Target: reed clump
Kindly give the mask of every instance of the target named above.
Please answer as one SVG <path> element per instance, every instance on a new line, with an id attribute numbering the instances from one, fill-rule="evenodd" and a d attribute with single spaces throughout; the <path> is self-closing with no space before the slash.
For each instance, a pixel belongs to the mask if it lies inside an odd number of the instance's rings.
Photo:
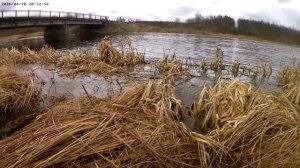
<path id="1" fill-rule="evenodd" d="M 19 50 L 15 48 L 8 49 L 6 48 L 1 50 L 0 55 L 0 63 L 1 65 L 18 64 L 29 64 L 36 63 L 36 62 L 38 59 L 38 54 L 34 51 L 28 48 L 28 47 L 24 47 L 20 50 Z"/>
<path id="2" fill-rule="evenodd" d="M 120 67 L 115 67 L 106 63 L 99 59 L 95 53 L 86 51 L 77 51 L 72 53 L 70 52 L 64 56 L 63 57 L 58 63 L 58 67 L 62 68 L 65 71 L 63 75 L 72 76 L 82 73 L 80 74 L 87 74 L 94 73 L 106 75 L 111 75 L 119 73 L 125 73 L 128 71 L 124 68 Z"/>
<path id="3" fill-rule="evenodd" d="M 181 128 L 178 124 L 171 120 L 165 119 L 157 120 L 159 116 L 152 113 L 143 113 L 136 111 L 137 109 L 123 107 L 108 100 L 102 100 L 92 99 L 95 105 L 93 107 L 87 98 L 79 98 L 81 99 L 63 102 L 50 108 L 46 113 L 39 116 L 30 124 L 20 131 L 0 142 L 0 165 L 7 167 L 70 167 L 74 166 L 79 167 L 181 167 L 199 167 L 198 143 L 191 137 L 187 131 Z"/>
<path id="4" fill-rule="evenodd" d="M 38 53 L 38 57 L 39 57 L 38 61 L 42 64 L 55 64 L 59 61 L 60 57 L 60 55 L 54 48 L 47 46 L 43 46 L 45 47 L 42 47 Z"/>
<path id="5" fill-rule="evenodd" d="M 207 72 L 207 71 L 209 68 L 209 64 L 207 60 L 207 58 L 203 58 L 200 64 L 200 68 L 203 72 Z"/>
<path id="6" fill-rule="evenodd" d="M 64 56 L 62 58 L 58 63 L 59 67 L 66 71 L 64 74 L 70 76 L 75 75 L 79 73 L 85 74 L 94 73 L 106 75 L 111 75 L 121 73 L 129 73 L 131 67 L 138 64 L 142 64 L 146 63 L 144 57 L 140 55 L 136 50 L 132 48 L 130 43 L 124 43 L 121 41 L 122 46 L 122 50 L 118 52 L 117 48 L 113 47 L 109 38 L 105 37 L 100 43 L 98 47 L 98 53 L 91 51 L 84 51 L 80 50 L 72 53 L 70 52 Z"/>
<path id="7" fill-rule="evenodd" d="M 219 72 L 224 69 L 223 60 L 223 53 L 222 49 L 218 47 L 216 50 L 215 58 L 213 62 L 210 63 L 210 66 L 211 70 L 218 72 Z"/>
<path id="8" fill-rule="evenodd" d="M 233 76 L 237 77 L 236 76 L 238 75 L 240 67 L 240 63 L 239 59 L 236 59 L 233 64 L 232 67 L 232 72 Z"/>
<path id="9" fill-rule="evenodd" d="M 0 54 L 0 58 L 1 58 L 0 64 L 4 65 L 13 64 L 33 64 L 37 63 L 44 64 L 51 64 L 55 63 L 59 60 L 60 56 L 60 54 L 54 49 L 51 47 L 45 46 L 38 52 L 27 47 L 23 47 L 19 50 L 15 48 L 8 49 L 6 48 L 1 50 Z"/>
<path id="10" fill-rule="evenodd" d="M 14 68 L 10 66 L 0 66 L 0 79 L 1 77 L 0 84 L 0 133 L 2 138 L 8 135 L 21 126 L 26 122 L 37 112 L 38 102 L 38 94 L 34 87 L 33 81 L 27 76 L 23 75 Z"/>
<path id="11" fill-rule="evenodd" d="M 297 63 L 297 64 L 291 67 L 285 64 L 281 66 L 279 71 L 277 79 L 278 79 L 278 85 L 284 87 L 289 87 L 289 85 L 293 85 L 292 86 L 299 83 L 300 73 L 300 63 Z"/>
<path id="12" fill-rule="evenodd" d="M 173 74 L 177 75 L 182 74 L 183 70 L 182 63 L 174 57 L 173 57 L 170 59 L 168 59 L 167 57 L 157 62 L 156 67 L 159 71 L 161 73 L 166 74 L 168 75 Z"/>
<path id="13" fill-rule="evenodd" d="M 121 51 L 118 51 L 117 48 L 112 46 L 112 44 L 111 40 L 107 37 L 105 37 L 100 43 L 98 46 L 99 58 L 103 62 L 113 66 L 133 66 L 137 64 L 142 64 L 146 63 L 145 58 L 139 54 L 137 50 L 132 47 L 131 44 L 130 40 L 125 40 L 120 42 L 119 47 L 121 47 Z"/>
<path id="14" fill-rule="evenodd" d="M 141 84 L 137 86 L 131 88 L 126 91 L 117 98 L 116 97 L 115 103 L 124 106 L 122 107 L 127 107 L 140 109 L 144 112 L 154 112 L 160 116 L 160 118 L 167 118 L 173 120 L 177 120 L 181 119 L 183 111 L 182 105 L 180 100 L 176 97 L 174 87 L 172 84 L 172 79 L 167 79 L 161 82 L 155 81 L 150 81 L 147 83 Z"/>
<path id="15" fill-rule="evenodd" d="M 196 139 L 205 144 L 203 148 L 207 151 L 207 155 L 201 160 L 206 160 L 204 167 L 241 167 L 245 166 L 250 167 L 298 167 L 300 164 L 300 154 L 299 150 L 300 146 L 297 142 L 300 138 L 300 127 L 299 116 L 296 109 L 290 105 L 289 100 L 282 98 L 282 95 L 265 94 L 255 89 L 252 89 L 249 85 L 236 81 L 226 83 L 221 80 L 217 85 L 212 88 L 205 87 L 200 94 L 199 100 L 192 109 L 192 114 L 198 121 L 199 133 L 193 133 Z"/>

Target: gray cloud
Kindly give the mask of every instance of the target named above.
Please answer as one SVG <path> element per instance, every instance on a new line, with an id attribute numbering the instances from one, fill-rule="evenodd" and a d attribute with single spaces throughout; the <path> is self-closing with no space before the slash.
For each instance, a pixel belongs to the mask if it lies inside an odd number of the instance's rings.
<path id="1" fill-rule="evenodd" d="M 292 1 L 293 0 L 278 0 L 279 3 L 288 3 Z"/>
<path id="2" fill-rule="evenodd" d="M 197 10 L 196 8 L 188 6 L 181 6 L 183 7 L 179 7 L 175 9 L 171 10 L 170 9 L 170 14 L 176 17 L 179 16 L 186 16 L 190 14 L 195 14 Z"/>
<path id="3" fill-rule="evenodd" d="M 119 12 L 115 10 L 110 10 L 109 13 L 112 14 L 117 14 Z"/>
<path id="4" fill-rule="evenodd" d="M 259 20 L 265 21 L 276 24 L 281 25 L 283 25 L 292 28 L 296 28 L 294 29 L 300 30 L 300 12 L 296 10 L 288 9 L 278 9 L 268 8 L 258 13 L 252 14 L 246 14 L 243 16 L 241 17 L 244 17 L 248 19 Z"/>

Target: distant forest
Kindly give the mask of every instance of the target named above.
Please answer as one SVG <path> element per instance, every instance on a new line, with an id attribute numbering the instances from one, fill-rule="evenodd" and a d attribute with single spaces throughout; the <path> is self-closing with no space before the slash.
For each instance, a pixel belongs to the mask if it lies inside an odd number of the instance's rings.
<path id="1" fill-rule="evenodd" d="M 216 33 L 225 33 L 239 35 L 243 35 L 256 37 L 273 41 L 278 41 L 288 43 L 296 44 L 300 44 L 300 31 L 282 26 L 262 21 L 258 21 L 243 19 L 238 19 L 236 24 L 234 19 L 228 16 L 212 16 L 206 18 L 197 13 L 195 17 L 187 20 L 186 23 L 191 24 L 200 24 L 205 29 L 212 31 Z"/>
<path id="2" fill-rule="evenodd" d="M 229 34 L 246 36 L 278 42 L 289 44 L 300 45 L 300 31 L 290 28 L 279 25 L 273 24 L 267 22 L 243 19 L 238 19 L 236 22 L 235 19 L 228 16 L 216 16 L 204 17 L 200 14 L 196 14 L 194 18 L 187 19 L 184 23 L 177 19 L 173 22 L 149 21 L 128 21 L 133 22 L 141 26 L 148 26 L 157 27 L 153 30 L 161 30 L 159 31 L 167 30 L 167 32 L 187 32 L 203 34 L 207 33 L 224 34 Z M 119 21 L 124 22 L 121 17 Z"/>

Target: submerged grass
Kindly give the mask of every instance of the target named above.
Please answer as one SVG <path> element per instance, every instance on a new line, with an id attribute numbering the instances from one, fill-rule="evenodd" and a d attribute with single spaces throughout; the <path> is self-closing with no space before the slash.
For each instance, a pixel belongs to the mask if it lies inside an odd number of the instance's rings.
<path id="1" fill-rule="evenodd" d="M 124 68 L 120 67 L 115 67 L 106 63 L 102 61 L 97 57 L 96 53 L 90 52 L 76 51 L 78 52 L 69 53 L 67 54 L 59 61 L 58 66 L 59 67 L 64 71 L 64 75 L 71 76 L 73 76 L 79 74 L 88 74 L 93 73 L 106 75 L 110 75 L 118 73 L 125 73 L 128 71 Z"/>

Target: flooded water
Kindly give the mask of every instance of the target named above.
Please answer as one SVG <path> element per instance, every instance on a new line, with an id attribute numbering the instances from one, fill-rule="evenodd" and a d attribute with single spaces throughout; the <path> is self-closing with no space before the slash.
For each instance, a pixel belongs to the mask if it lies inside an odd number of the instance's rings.
<path id="1" fill-rule="evenodd" d="M 149 33 L 133 33 L 135 34 L 123 35 L 117 35 L 112 37 L 113 44 L 117 45 L 119 41 L 126 39 L 130 39 L 133 47 L 137 48 L 138 51 L 145 54 L 146 59 L 158 59 L 168 55 L 176 54 L 177 58 L 191 58 L 193 62 L 199 63 L 204 57 L 211 61 L 215 58 L 215 52 L 217 47 L 219 47 L 223 50 L 224 56 L 224 63 L 230 65 L 238 58 L 243 65 L 249 64 L 252 66 L 259 66 L 265 63 L 270 63 L 273 71 L 271 78 L 266 83 L 267 87 L 273 86 L 276 80 L 275 77 L 281 64 L 284 63 L 291 65 L 300 59 L 300 48 L 291 46 L 278 44 L 267 42 L 230 38 L 207 36 L 184 34 Z M 78 37 L 73 36 L 68 38 L 60 39 L 65 37 L 56 37 L 46 40 L 42 38 L 25 39 L 14 42 L 0 44 L 0 47 L 14 47 L 27 46 L 37 50 L 44 45 L 48 45 L 52 46 L 61 52 L 73 51 L 78 49 L 95 50 L 100 41 L 104 37 L 100 35 L 96 36 L 92 36 Z M 211 83 L 217 75 L 210 71 L 209 73 L 196 80 L 194 79 L 189 81 L 191 86 L 197 86 L 206 82 Z M 231 74 L 223 70 L 220 76 L 227 78 L 231 78 Z M 251 83 L 250 79 L 240 76 L 239 79 Z"/>
<path id="2" fill-rule="evenodd" d="M 290 64 L 294 62 L 294 60 L 300 58 L 300 48 L 291 46 L 260 41 L 247 40 L 234 38 L 230 38 L 207 36 L 185 34 L 159 33 L 135 33 L 137 34 L 123 35 L 117 35 L 112 37 L 114 44 L 123 39 L 130 39 L 133 47 L 137 48 L 138 52 L 145 53 L 146 58 L 161 58 L 165 55 L 169 55 L 175 53 L 177 57 L 184 58 L 190 57 L 197 61 L 207 56 L 208 60 L 213 60 L 215 55 L 216 48 L 219 47 L 224 51 L 224 61 L 230 63 L 231 63 L 238 58 L 242 64 L 259 64 L 263 62 L 269 62 L 275 70 L 278 70 L 280 64 L 284 62 Z M 52 46 L 60 51 L 71 51 L 79 48 L 90 49 L 95 49 L 103 36 L 97 36 L 72 37 L 62 39 L 58 37 L 54 37 L 53 39 L 46 39 L 40 38 L 26 39 L 14 42 L 0 44 L 0 48 L 13 46 L 17 47 L 24 46 L 28 46 L 31 48 L 39 49 L 45 44 Z"/>

